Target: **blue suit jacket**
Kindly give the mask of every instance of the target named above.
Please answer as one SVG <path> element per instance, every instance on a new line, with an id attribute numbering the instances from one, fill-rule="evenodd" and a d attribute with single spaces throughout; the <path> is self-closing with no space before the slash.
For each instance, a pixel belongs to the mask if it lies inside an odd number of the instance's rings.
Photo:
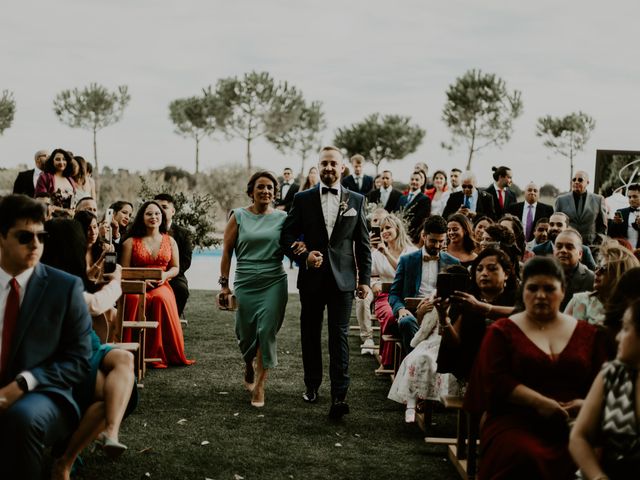
<path id="1" fill-rule="evenodd" d="M 27 370 L 31 372 L 39 383 L 35 391 L 53 394 L 62 398 L 80 416 L 79 408 L 72 396 L 72 387 L 84 381 L 89 372 L 91 353 L 91 319 L 83 295 L 83 285 L 79 278 L 42 264 L 37 264 L 28 284 L 21 307 L 8 361 L 9 369 L 2 385 L 12 381 L 19 372 Z"/>
<path id="2" fill-rule="evenodd" d="M 417 297 L 420 287 L 422 281 L 423 249 L 416 250 L 418 251 L 401 256 L 397 267 L 395 276 L 390 291 L 388 300 L 395 316 L 401 308 L 405 308 L 404 299 L 408 297 Z M 438 271 L 443 271 L 447 266 L 461 264 L 458 259 L 445 252 L 440 252 Z"/>
<path id="3" fill-rule="evenodd" d="M 299 289 L 323 289 L 325 269 L 330 268 L 340 291 L 352 291 L 356 289 L 357 284 L 369 284 L 371 271 L 371 255 L 363 196 L 342 187 L 340 202 L 347 207 L 340 209 L 330 238 L 328 237 L 322 208 L 318 183 L 314 188 L 297 193 L 294 198 L 292 207 L 284 223 L 280 240 L 281 246 L 286 255 L 297 262 L 300 266 L 297 285 Z M 322 252 L 324 260 L 321 269 L 308 269 L 306 263 L 308 252 L 315 250 Z M 293 242 L 302 238 L 306 245 L 307 252 L 296 256 L 291 249 Z M 345 216 L 345 212 L 355 211 L 355 215 Z"/>

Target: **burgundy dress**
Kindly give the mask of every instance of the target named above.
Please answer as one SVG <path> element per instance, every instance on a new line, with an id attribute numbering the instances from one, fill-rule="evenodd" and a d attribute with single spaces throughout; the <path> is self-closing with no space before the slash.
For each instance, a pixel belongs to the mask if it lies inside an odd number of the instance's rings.
<path id="1" fill-rule="evenodd" d="M 146 358 L 160 358 L 160 362 L 151 364 L 155 368 L 165 368 L 169 365 L 189 365 L 195 362 L 186 358 L 184 350 L 184 341 L 183 334 L 174 293 L 168 281 L 156 288 L 147 289 L 145 314 L 148 321 L 159 321 L 158 329 L 147 329 L 145 354 Z M 154 257 L 144 244 L 141 238 L 132 237 L 131 267 L 161 268 L 166 271 L 172 255 L 170 235 L 163 234 L 161 245 L 156 257 Z M 126 295 L 126 305 L 125 310 L 128 316 L 127 320 L 131 321 L 135 319 L 139 297 L 135 295 Z M 123 341 L 127 342 L 131 341 L 131 330 L 125 329 L 123 336 Z"/>
<path id="2" fill-rule="evenodd" d="M 481 456 L 479 466 L 479 479 L 571 479 L 575 477 L 576 468 L 568 452 L 568 439 L 569 429 L 566 420 L 561 418 L 543 418 L 532 408 L 511 404 L 507 398 L 517 385 L 522 384 L 546 396 L 561 402 L 585 398 L 593 381 L 606 357 L 603 339 L 596 329 L 587 323 L 578 321 L 571 337 L 563 351 L 558 356 L 550 356 L 538 348 L 512 320 L 504 318 L 497 321 L 487 329 L 471 378 L 465 400 L 465 409 L 477 413 L 486 412 L 487 416 L 480 433 Z"/>

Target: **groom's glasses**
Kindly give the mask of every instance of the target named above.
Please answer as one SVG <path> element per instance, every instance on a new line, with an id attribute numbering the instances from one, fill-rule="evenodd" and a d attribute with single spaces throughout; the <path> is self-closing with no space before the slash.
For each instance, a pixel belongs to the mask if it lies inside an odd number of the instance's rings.
<path id="1" fill-rule="evenodd" d="M 44 231 L 34 232 L 26 230 L 18 230 L 14 234 L 19 244 L 24 245 L 30 244 L 34 239 L 34 237 L 37 237 L 39 243 L 43 244 L 49 236 L 48 232 Z"/>

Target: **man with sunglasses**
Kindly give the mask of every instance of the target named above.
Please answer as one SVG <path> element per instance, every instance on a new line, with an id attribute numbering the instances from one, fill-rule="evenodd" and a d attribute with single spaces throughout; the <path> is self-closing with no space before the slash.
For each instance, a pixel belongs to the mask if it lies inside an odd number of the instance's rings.
<path id="1" fill-rule="evenodd" d="M 495 220 L 497 219 L 495 206 L 492 196 L 487 192 L 478 190 L 476 187 L 477 183 L 475 175 L 471 172 L 467 171 L 461 175 L 461 183 L 462 191 L 451 193 L 442 215 L 446 219 L 452 214 L 458 212 L 466 216 L 472 221 L 477 216 L 487 216 Z"/>
<path id="2" fill-rule="evenodd" d="M 572 191 L 568 193 L 561 195 L 556 199 L 554 211 L 565 213 L 569 218 L 569 225 L 579 231 L 586 245 L 595 244 L 598 234 L 607 235 L 607 212 L 604 198 L 600 195 L 588 192 L 587 187 L 589 183 L 589 178 L 587 173 L 583 171 L 577 171 L 572 180 Z"/>
<path id="3" fill-rule="evenodd" d="M 39 263 L 46 235 L 43 227 L 44 217 L 44 205 L 23 195 L 10 195 L 0 200 L 0 461 L 3 473 L 11 472 L 13 478 L 42 478 L 44 448 L 59 444 L 69 436 L 78 423 L 80 412 L 71 389 L 82 382 L 89 372 L 91 320 L 83 296 L 83 286 L 80 279 Z"/>

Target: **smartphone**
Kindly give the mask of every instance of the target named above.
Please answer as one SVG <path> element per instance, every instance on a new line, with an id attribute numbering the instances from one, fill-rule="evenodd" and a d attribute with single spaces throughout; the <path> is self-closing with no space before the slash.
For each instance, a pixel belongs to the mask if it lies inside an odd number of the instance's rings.
<path id="1" fill-rule="evenodd" d="M 451 297 L 454 291 L 459 291 L 466 292 L 469 288 L 469 284 L 470 280 L 468 274 L 456 273 L 440 272 L 437 277 L 437 283 L 436 288 L 437 292 L 437 296 L 444 300 Z"/>
<path id="2" fill-rule="evenodd" d="M 116 268 L 116 253 L 114 252 L 107 252 L 105 255 L 103 266 L 103 274 L 110 274 L 114 272 Z"/>
<path id="3" fill-rule="evenodd" d="M 372 226 L 371 229 L 372 237 L 376 238 L 374 237 L 380 238 L 381 236 L 381 228 L 378 226 Z"/>
<path id="4" fill-rule="evenodd" d="M 114 211 L 111 207 L 106 210 L 104 221 L 108 229 L 106 234 L 106 238 L 107 242 L 111 244 L 112 242 L 112 237 L 111 224 L 113 219 Z"/>

